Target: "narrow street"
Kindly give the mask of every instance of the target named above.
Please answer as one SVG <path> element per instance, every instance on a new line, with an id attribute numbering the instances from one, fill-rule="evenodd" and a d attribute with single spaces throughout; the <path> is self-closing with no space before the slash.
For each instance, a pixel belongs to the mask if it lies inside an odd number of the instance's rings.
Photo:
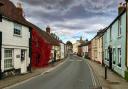
<path id="1" fill-rule="evenodd" d="M 39 76 L 31 80 L 19 85 L 12 88 L 10 89 L 91 89 L 89 88 L 93 86 L 93 81 L 91 75 L 92 75 L 90 71 L 89 67 L 85 60 L 83 60 L 83 59 L 76 56 L 72 56 L 68 57 L 64 64 L 63 64 L 59 67 L 52 71 L 48 73 L 47 73 L 44 75 Z"/>

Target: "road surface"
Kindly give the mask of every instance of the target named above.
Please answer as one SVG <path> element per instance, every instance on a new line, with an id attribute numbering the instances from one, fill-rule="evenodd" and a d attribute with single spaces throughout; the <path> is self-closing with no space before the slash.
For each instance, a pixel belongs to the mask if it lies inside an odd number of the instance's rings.
<path id="1" fill-rule="evenodd" d="M 10 89 L 92 89 L 89 87 L 92 87 L 94 83 L 93 79 L 92 74 L 86 61 L 83 59 L 76 56 L 71 56 L 69 57 L 68 57 L 66 61 L 62 65 L 58 67 L 54 70 L 50 72 L 45 74 L 46 75 L 41 75 L 35 78 L 31 79 L 31 80 L 19 85 L 12 88 Z"/>

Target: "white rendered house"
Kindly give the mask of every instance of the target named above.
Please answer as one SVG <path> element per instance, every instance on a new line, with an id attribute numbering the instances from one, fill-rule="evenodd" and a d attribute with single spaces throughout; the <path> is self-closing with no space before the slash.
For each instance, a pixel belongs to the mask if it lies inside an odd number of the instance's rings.
<path id="1" fill-rule="evenodd" d="M 9 19 L 2 18 L 2 22 L 0 22 L 0 31 L 2 34 L 2 47 L 1 51 L 2 55 L 1 64 L 1 68 L 2 72 L 13 69 L 18 69 L 22 72 L 20 73 L 26 73 L 27 71 L 27 67 L 28 67 L 30 63 L 29 52 L 29 41 L 30 35 L 29 28 L 20 24 L 7 20 Z"/>
<path id="2" fill-rule="evenodd" d="M 22 8 L 18 8 L 13 5 L 9 0 L 2 0 L 3 4 L 4 4 L 0 10 L 1 14 L 0 21 L 0 64 L 1 62 L 0 71 L 0 77 L 10 72 L 15 74 L 16 73 L 20 73 L 22 74 L 27 73 L 28 68 L 30 68 L 30 58 L 31 60 L 30 53 L 30 43 L 31 33 L 30 35 L 31 30 L 28 23 L 24 18 L 22 15 Z M 6 12 L 5 9 L 8 8 L 8 9 Z"/>

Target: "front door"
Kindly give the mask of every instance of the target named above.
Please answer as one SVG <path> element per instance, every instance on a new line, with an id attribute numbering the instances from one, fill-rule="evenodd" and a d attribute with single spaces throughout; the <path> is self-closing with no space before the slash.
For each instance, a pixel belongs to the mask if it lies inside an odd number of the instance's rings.
<path id="1" fill-rule="evenodd" d="M 22 49 L 21 50 L 21 73 L 26 73 L 27 72 L 27 68 L 26 57 L 26 50 Z"/>
<path id="2" fill-rule="evenodd" d="M 108 47 L 109 53 L 109 68 L 112 69 L 112 48 L 110 47 Z"/>

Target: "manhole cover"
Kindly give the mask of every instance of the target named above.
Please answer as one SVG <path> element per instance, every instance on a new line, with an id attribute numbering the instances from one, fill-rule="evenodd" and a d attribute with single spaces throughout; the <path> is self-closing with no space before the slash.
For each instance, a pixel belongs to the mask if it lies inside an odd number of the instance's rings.
<path id="1" fill-rule="evenodd" d="M 109 84 L 113 84 L 117 85 L 121 83 L 119 82 L 109 82 Z"/>

